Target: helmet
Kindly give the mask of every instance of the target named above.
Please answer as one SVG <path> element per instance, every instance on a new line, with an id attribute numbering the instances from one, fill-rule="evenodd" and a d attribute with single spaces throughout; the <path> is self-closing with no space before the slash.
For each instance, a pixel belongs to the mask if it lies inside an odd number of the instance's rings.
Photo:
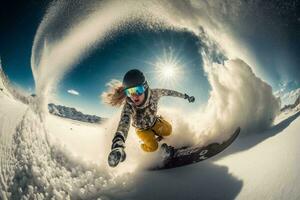
<path id="1" fill-rule="evenodd" d="M 142 72 L 136 69 L 133 69 L 129 71 L 124 75 L 123 81 L 123 85 L 125 89 L 137 86 L 138 85 L 143 85 L 145 88 L 146 90 L 148 87 L 148 85 L 144 75 Z"/>

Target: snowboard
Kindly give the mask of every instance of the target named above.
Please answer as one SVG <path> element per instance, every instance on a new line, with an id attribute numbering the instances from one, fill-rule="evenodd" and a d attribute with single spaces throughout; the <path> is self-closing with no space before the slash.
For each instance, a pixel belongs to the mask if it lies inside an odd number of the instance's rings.
<path id="1" fill-rule="evenodd" d="M 221 144 L 217 143 L 213 143 L 203 147 L 196 146 L 186 147 L 175 148 L 172 155 L 163 159 L 163 162 L 158 166 L 153 167 L 148 170 L 157 170 L 168 169 L 178 167 L 195 163 L 203 161 L 212 157 L 216 155 L 224 150 L 236 139 L 240 132 L 240 127 L 238 127 L 231 136 L 231 137 L 222 143 Z"/>

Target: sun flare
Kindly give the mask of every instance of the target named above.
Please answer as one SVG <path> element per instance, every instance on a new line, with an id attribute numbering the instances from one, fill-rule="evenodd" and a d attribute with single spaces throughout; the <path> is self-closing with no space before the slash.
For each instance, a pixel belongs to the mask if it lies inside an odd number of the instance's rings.
<path id="1" fill-rule="evenodd" d="M 164 79 L 168 80 L 171 79 L 176 78 L 177 73 L 176 72 L 176 65 L 173 63 L 160 63 L 159 65 L 158 63 L 159 70 L 158 68 L 158 72 L 161 78 Z"/>
<path id="2" fill-rule="evenodd" d="M 172 54 L 166 54 L 162 57 L 156 60 L 158 61 L 154 64 L 155 67 L 155 71 L 157 75 L 158 80 L 166 85 L 173 85 L 180 77 L 183 72 L 182 69 L 183 65 L 180 61 L 178 57 L 174 56 L 174 54 L 170 53 Z"/>

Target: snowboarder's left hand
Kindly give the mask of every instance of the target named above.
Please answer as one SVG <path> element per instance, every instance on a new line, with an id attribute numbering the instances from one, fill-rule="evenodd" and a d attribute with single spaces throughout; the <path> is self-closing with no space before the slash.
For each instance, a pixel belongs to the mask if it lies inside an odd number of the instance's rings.
<path id="1" fill-rule="evenodd" d="M 108 157 L 108 163 L 111 167 L 115 167 L 120 163 L 118 162 L 123 162 L 126 158 L 126 154 L 124 150 L 125 146 L 125 139 L 123 134 L 119 132 L 118 131 L 113 139 L 112 144 L 111 151 Z"/>
<path id="2" fill-rule="evenodd" d="M 120 163 L 118 162 L 123 162 L 126 158 L 126 154 L 124 150 L 125 149 L 121 147 L 117 147 L 117 148 L 112 149 L 108 157 L 108 163 L 110 167 L 115 167 Z"/>
<path id="3" fill-rule="evenodd" d="M 195 100 L 194 96 L 188 96 L 186 93 L 185 95 L 185 99 L 189 99 L 187 100 L 191 103 L 195 101 Z"/>

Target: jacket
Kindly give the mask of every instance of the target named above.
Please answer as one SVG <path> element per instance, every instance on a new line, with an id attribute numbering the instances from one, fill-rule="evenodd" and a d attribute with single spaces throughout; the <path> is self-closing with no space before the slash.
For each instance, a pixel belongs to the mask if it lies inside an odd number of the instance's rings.
<path id="1" fill-rule="evenodd" d="M 155 123 L 158 117 L 157 115 L 158 103 L 159 99 L 163 96 L 171 96 L 183 98 L 187 98 L 187 95 L 173 90 L 163 89 L 150 89 L 150 88 L 146 91 L 144 103 L 140 106 L 136 106 L 128 96 L 121 112 L 121 118 L 118 125 L 117 133 L 121 134 L 126 140 L 129 131 L 131 119 L 132 119 L 132 124 L 135 128 L 144 130 L 152 127 Z"/>

